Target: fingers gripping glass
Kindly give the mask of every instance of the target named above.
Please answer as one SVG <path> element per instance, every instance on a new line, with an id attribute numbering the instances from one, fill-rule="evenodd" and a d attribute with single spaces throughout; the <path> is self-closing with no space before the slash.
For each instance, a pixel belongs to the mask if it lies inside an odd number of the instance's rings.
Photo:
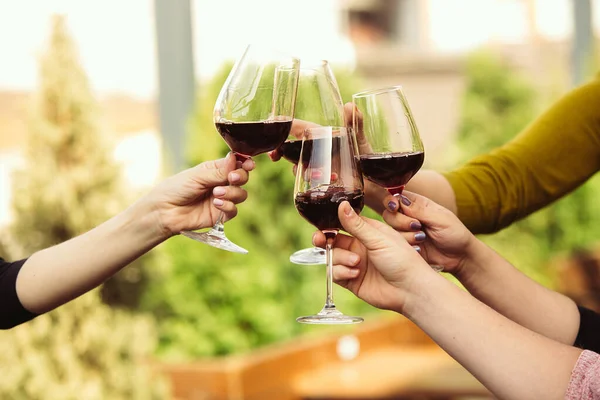
<path id="1" fill-rule="evenodd" d="M 296 98 L 295 119 L 289 136 L 279 150 L 284 158 L 293 163 L 297 164 L 299 160 L 303 134 L 305 130 L 312 127 L 327 126 L 344 127 L 343 105 L 337 82 L 328 62 L 322 59 L 319 63 L 300 68 L 297 97 Z M 317 247 L 311 247 L 293 253 L 289 258 L 292 263 L 304 265 L 326 264 L 326 257 L 325 250 Z"/>
<path id="2" fill-rule="evenodd" d="M 400 196 L 405 186 L 424 164 L 424 147 L 407 100 L 400 86 L 391 87 L 361 92 L 353 95 L 354 108 L 352 122 L 353 128 L 359 145 L 361 168 L 365 178 L 386 189 L 391 195 Z M 444 268 L 437 266 L 431 266 L 439 271 Z"/>
<path id="3" fill-rule="evenodd" d="M 346 316 L 337 309 L 333 300 L 333 272 L 332 247 L 338 231 L 342 228 L 338 216 L 339 205 L 343 200 L 348 201 L 358 214 L 362 210 L 364 203 L 363 181 L 357 159 L 357 152 L 353 135 L 345 127 L 316 127 L 305 130 L 297 169 L 294 193 L 295 206 L 300 215 L 324 233 L 326 237 L 326 302 L 321 311 L 314 315 L 296 318 L 298 322 L 310 324 L 350 324 L 364 321 L 361 317 Z"/>
<path id="4" fill-rule="evenodd" d="M 213 113 L 215 126 L 238 160 L 242 162 L 253 156 L 274 150 L 280 146 L 289 135 L 294 114 L 300 60 L 258 47 L 248 46 L 242 57 L 236 62 L 219 94 Z M 223 221 L 223 213 L 221 212 L 214 226 L 208 232 L 180 232 L 185 236 L 221 249 L 239 253 L 248 253 L 245 249 L 230 241 L 225 235 Z"/>

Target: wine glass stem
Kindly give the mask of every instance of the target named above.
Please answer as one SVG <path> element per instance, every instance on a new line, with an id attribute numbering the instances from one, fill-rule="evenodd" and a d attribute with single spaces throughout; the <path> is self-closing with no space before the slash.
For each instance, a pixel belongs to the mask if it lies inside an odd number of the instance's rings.
<path id="1" fill-rule="evenodd" d="M 333 244 L 337 233 L 334 231 L 326 231 L 324 233 L 326 237 L 326 259 L 327 263 L 326 267 L 327 291 L 326 303 L 324 309 L 335 309 L 335 306 L 333 298 Z"/>
<path id="2" fill-rule="evenodd" d="M 224 217 L 224 212 L 220 211 L 218 218 L 214 225 L 213 224 L 212 231 L 215 233 L 219 234 L 223 234 L 224 230 L 224 225 L 223 221 Z M 251 157 L 248 157 L 240 154 L 236 152 L 232 152 L 236 158 L 236 162 L 240 162 L 242 163 L 245 161 Z"/>
<path id="3" fill-rule="evenodd" d="M 218 218 L 212 228 L 213 230 L 218 232 L 220 233 L 224 232 L 224 223 L 223 225 L 224 212 L 221 211 L 219 214 Z"/>

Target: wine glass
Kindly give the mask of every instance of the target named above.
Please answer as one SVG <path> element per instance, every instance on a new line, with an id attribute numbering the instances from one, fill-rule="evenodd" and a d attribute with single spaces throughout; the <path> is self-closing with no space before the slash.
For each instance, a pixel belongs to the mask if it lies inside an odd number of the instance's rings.
<path id="1" fill-rule="evenodd" d="M 392 195 L 399 196 L 407 183 L 423 165 L 424 159 L 424 147 L 407 101 L 400 86 L 365 91 L 353 95 L 353 101 L 355 105 L 353 116 L 353 128 L 360 143 L 363 139 L 365 145 L 361 147 L 360 155 L 361 167 L 365 178 L 386 189 Z"/>
<path id="2" fill-rule="evenodd" d="M 360 146 L 360 162 L 362 171 L 365 178 L 384 188 L 391 194 L 395 196 L 400 196 L 406 184 L 418 171 L 422 167 L 424 160 L 424 147 L 407 100 L 400 85 L 386 88 L 364 91 L 353 95 L 354 108 L 352 122 L 353 128 Z M 437 271 L 443 271 L 443 266 L 431 265 Z"/>
<path id="3" fill-rule="evenodd" d="M 303 65 L 300 69 L 294 122 L 289 136 L 279 150 L 284 158 L 296 165 L 299 160 L 302 142 L 302 136 L 305 129 L 320 126 L 334 126 L 339 127 L 344 126 L 343 104 L 337 83 L 328 61 L 322 60 L 317 63 L 307 66 Z M 325 250 L 317 247 L 312 247 L 297 251 L 290 256 L 290 261 L 296 264 L 307 265 L 326 264 Z"/>
<path id="4" fill-rule="evenodd" d="M 349 324 L 362 322 L 364 318 L 344 315 L 336 307 L 333 300 L 332 269 L 333 271 L 332 247 L 337 234 L 342 227 L 338 217 L 339 204 L 344 200 L 348 201 L 358 214 L 363 209 L 364 201 L 363 180 L 358 160 L 358 152 L 352 131 L 342 126 L 311 127 L 305 130 L 297 168 L 294 192 L 296 208 L 300 215 L 324 233 L 326 238 L 326 265 L 327 292 L 325 305 L 317 315 L 298 317 L 297 322 L 311 324 Z"/>
<path id="5" fill-rule="evenodd" d="M 250 157 L 276 149 L 287 139 L 291 128 L 294 112 L 300 60 L 268 49 L 249 45 L 242 56 L 235 64 L 221 90 L 215 105 L 213 116 L 216 128 L 238 160 L 243 162 Z M 186 231 L 180 232 L 185 236 L 221 249 L 244 254 L 248 251 L 232 242 L 225 236 L 222 211 L 214 225 L 208 232 L 198 232 Z"/>

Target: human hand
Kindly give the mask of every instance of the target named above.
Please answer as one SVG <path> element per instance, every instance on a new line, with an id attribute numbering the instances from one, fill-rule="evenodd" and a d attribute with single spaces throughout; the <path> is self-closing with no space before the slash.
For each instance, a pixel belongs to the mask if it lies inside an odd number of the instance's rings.
<path id="1" fill-rule="evenodd" d="M 419 276 L 425 274 L 435 274 L 403 236 L 391 227 L 378 221 L 357 215 L 348 202 L 344 201 L 339 205 L 338 214 L 342 227 L 354 237 L 342 234 L 338 234 L 334 245 L 333 260 L 334 265 L 333 276 L 335 282 L 351 291 L 358 297 L 375 307 L 402 312 L 405 304 L 414 289 L 413 281 Z M 325 242 L 324 233 L 317 232 L 314 237 L 314 244 L 323 248 Z"/>
<path id="2" fill-rule="evenodd" d="M 400 197 L 389 195 L 384 199 L 385 210 L 382 215 L 385 221 L 404 236 L 405 240 L 411 244 L 419 246 L 421 255 L 429 264 L 443 266 L 444 271 L 455 275 L 460 274 L 468 259 L 472 257 L 477 239 L 462 223 L 455 214 L 427 198 L 405 190 Z"/>
<path id="3" fill-rule="evenodd" d="M 233 154 L 229 153 L 226 158 L 205 162 L 177 174 L 165 180 L 158 185 L 147 195 L 141 199 L 138 203 L 146 206 L 147 212 L 155 217 L 158 230 L 166 238 L 179 233 L 184 230 L 193 230 L 213 226 L 222 210 L 224 214 L 224 221 L 234 218 L 237 213 L 236 205 L 246 200 L 248 194 L 241 186 L 248 182 L 250 172 L 255 166 L 253 159 L 248 159 L 243 162 L 237 161 Z"/>

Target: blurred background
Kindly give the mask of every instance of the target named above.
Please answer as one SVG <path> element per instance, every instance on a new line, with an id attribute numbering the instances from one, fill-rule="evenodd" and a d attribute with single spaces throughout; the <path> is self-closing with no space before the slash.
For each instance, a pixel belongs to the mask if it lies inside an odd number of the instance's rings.
<path id="1" fill-rule="evenodd" d="M 345 102 L 358 90 L 402 84 L 426 147 L 426 167 L 445 171 L 512 138 L 561 95 L 592 78 L 598 71 L 599 0 L 138 0 L 97 2 L 69 0 L 0 2 L 0 257 L 13 260 L 82 233 L 120 211 L 164 177 L 202 161 L 223 156 L 229 151 L 212 124 L 212 107 L 233 62 L 248 42 L 265 42 L 306 59 L 329 59 Z M 321 307 L 324 295 L 324 268 L 295 266 L 287 260 L 292 252 L 310 245 L 313 228 L 298 215 L 292 203 L 293 177 L 287 162 L 272 163 L 263 154 L 247 188 L 251 196 L 234 220 L 227 223 L 228 236 L 251 252 L 245 256 L 220 251 L 177 236 L 130 265 L 100 289 L 14 330 L 0 333 L 0 399 L 112 399 L 489 398 L 485 390 L 404 318 L 372 308 L 337 288 L 337 305 L 347 314 L 364 316 L 367 322 L 354 328 L 303 327 L 294 320 Z M 573 296 L 582 304 L 599 309 L 592 283 L 600 270 L 596 255 L 600 231 L 600 180 L 596 176 L 574 193 L 546 209 L 484 240 L 535 280 Z"/>

